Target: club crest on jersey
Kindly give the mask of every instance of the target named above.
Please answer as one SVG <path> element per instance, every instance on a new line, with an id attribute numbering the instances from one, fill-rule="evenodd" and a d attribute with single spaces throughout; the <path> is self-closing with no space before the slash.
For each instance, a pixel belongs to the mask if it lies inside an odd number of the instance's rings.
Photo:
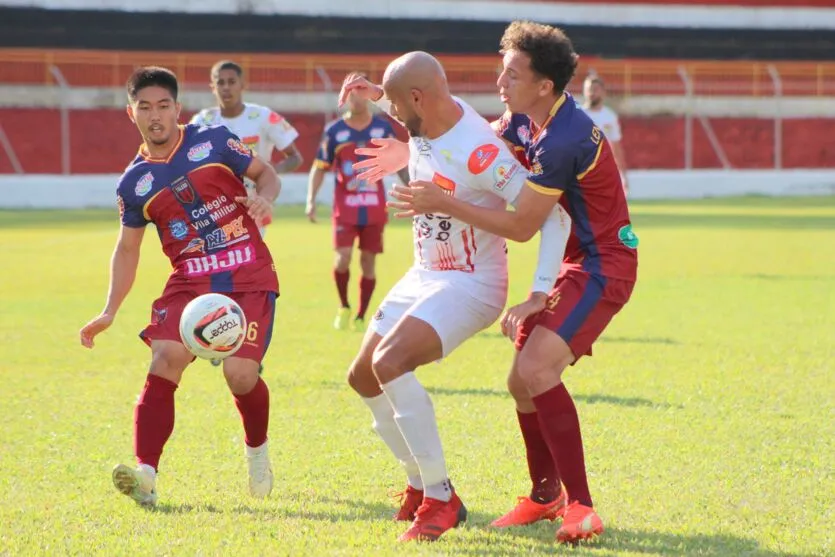
<path id="1" fill-rule="evenodd" d="M 494 177 L 495 181 L 494 185 L 495 189 L 501 191 L 519 170 L 519 165 L 513 162 L 503 163 L 497 164 L 494 170 Z"/>
<path id="2" fill-rule="evenodd" d="M 161 309 L 154 308 L 152 318 L 152 324 L 160 324 L 165 321 L 168 312 L 167 308 L 159 308 Z"/>
<path id="3" fill-rule="evenodd" d="M 233 151 L 243 156 L 251 157 L 251 152 L 249 148 L 243 143 L 239 140 L 231 138 L 227 139 L 227 146 Z"/>
<path id="4" fill-rule="evenodd" d="M 152 188 L 153 183 L 154 179 L 153 175 L 150 171 L 140 177 L 136 184 L 135 190 L 135 194 L 140 197 L 147 195 Z"/>
<path id="5" fill-rule="evenodd" d="M 283 119 L 283 117 L 272 110 L 269 115 L 269 119 L 268 120 L 270 124 L 276 124 L 280 123 Z"/>
<path id="6" fill-rule="evenodd" d="M 188 160 L 192 162 L 197 162 L 205 159 L 209 156 L 212 149 L 212 143 L 209 141 L 196 145 L 189 149 L 187 156 Z"/>
<path id="7" fill-rule="evenodd" d="M 350 137 L 351 133 L 349 130 L 341 130 L 335 134 L 335 140 L 340 143 L 343 142 L 347 141 Z"/>
<path id="8" fill-rule="evenodd" d="M 543 173 L 543 169 L 542 165 L 539 161 L 538 159 L 534 159 L 530 166 L 530 171 L 531 175 L 540 175 Z"/>
<path id="9" fill-rule="evenodd" d="M 186 177 L 182 177 L 172 183 L 171 188 L 172 192 L 177 200 L 184 205 L 191 205 L 196 200 L 196 195 L 192 186 Z"/>
<path id="10" fill-rule="evenodd" d="M 468 170 L 473 174 L 479 174 L 487 169 L 493 162 L 499 154 L 499 149 L 496 145 L 490 144 L 483 144 L 475 149 L 471 154 L 468 160 Z"/>
<path id="11" fill-rule="evenodd" d="M 385 135 L 385 131 L 383 128 L 375 127 L 369 131 L 369 136 L 372 138 L 381 138 Z"/>
<path id="12" fill-rule="evenodd" d="M 517 135 L 520 141 L 524 144 L 529 144 L 531 137 L 530 130 L 527 126 L 523 125 L 517 128 Z"/>
<path id="13" fill-rule="evenodd" d="M 443 190 L 445 194 L 452 196 L 455 194 L 456 183 L 452 180 L 436 172 L 433 176 L 432 182 L 439 186 Z"/>
<path id="14" fill-rule="evenodd" d="M 187 237 L 188 233 L 188 227 L 184 220 L 178 219 L 174 219 L 168 222 L 168 227 L 170 232 L 173 237 L 178 240 L 181 240 Z"/>

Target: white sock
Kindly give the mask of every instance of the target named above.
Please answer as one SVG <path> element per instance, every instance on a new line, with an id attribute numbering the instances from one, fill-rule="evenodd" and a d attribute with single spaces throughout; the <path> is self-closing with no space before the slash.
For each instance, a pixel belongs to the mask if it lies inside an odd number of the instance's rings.
<path id="1" fill-rule="evenodd" d="M 370 409 L 374 417 L 373 428 L 383 440 L 395 457 L 399 460 L 407 475 L 409 486 L 422 491 L 423 487 L 419 468 L 417 462 L 411 453 L 394 419 L 394 410 L 385 394 L 381 394 L 375 397 L 369 398 L 362 397 L 362 399 Z"/>
<path id="2" fill-rule="evenodd" d="M 257 447 L 251 447 L 245 444 L 246 455 L 250 457 L 254 456 L 258 456 L 262 453 L 267 452 L 267 445 L 268 441 L 265 441 L 261 446 Z"/>
<path id="3" fill-rule="evenodd" d="M 425 496 L 444 501 L 450 500 L 452 494 L 449 484 L 443 451 L 438 431 L 433 405 L 427 393 L 417 379 L 413 372 L 409 372 L 381 386 L 394 411 L 394 419 L 411 452 L 418 464 L 425 489 Z"/>
<path id="4" fill-rule="evenodd" d="M 146 464 L 138 464 L 137 468 L 149 474 L 150 474 L 151 477 L 155 479 L 157 474 L 156 470 L 153 466 Z"/>

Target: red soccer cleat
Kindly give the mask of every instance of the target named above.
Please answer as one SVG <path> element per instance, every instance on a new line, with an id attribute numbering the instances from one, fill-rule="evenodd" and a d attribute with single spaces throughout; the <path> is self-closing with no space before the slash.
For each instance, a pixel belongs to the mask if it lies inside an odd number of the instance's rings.
<path id="1" fill-rule="evenodd" d="M 557 541 L 564 543 L 575 543 L 581 540 L 589 539 L 602 534 L 604 530 L 602 521 L 593 508 L 580 504 L 577 500 L 568 505 L 565 511 L 562 525 L 558 530 L 556 534 Z"/>
<path id="2" fill-rule="evenodd" d="M 467 518 L 467 511 L 457 494 L 453 493 L 452 498 L 448 502 L 426 497 L 417 511 L 415 519 L 410 528 L 399 537 L 398 541 L 404 542 L 413 540 L 422 541 L 435 541 L 446 531 L 457 526 Z"/>
<path id="3" fill-rule="evenodd" d="M 407 484 L 407 488 L 402 492 L 394 494 L 393 497 L 399 497 L 400 508 L 394 516 L 394 521 L 406 521 L 410 522 L 414 521 L 418 509 L 422 504 L 424 497 L 424 492 L 415 488 Z"/>
<path id="4" fill-rule="evenodd" d="M 512 526 L 519 526 L 531 524 L 543 520 L 548 520 L 553 521 L 562 516 L 565 512 L 568 503 L 566 492 L 562 490 L 556 500 L 549 503 L 543 504 L 538 503 L 532 500 L 528 497 L 518 497 L 518 503 L 511 511 L 492 522 L 491 526 L 498 528 L 504 528 Z"/>

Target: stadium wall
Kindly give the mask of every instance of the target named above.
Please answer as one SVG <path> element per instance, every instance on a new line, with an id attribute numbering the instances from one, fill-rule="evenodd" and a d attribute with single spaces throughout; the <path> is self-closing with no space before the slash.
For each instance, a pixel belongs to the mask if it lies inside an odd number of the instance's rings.
<path id="1" fill-rule="evenodd" d="M 750 195 L 785 196 L 835 195 L 835 170 L 761 171 L 715 171 L 637 171 L 630 175 L 631 199 L 685 199 Z M 35 209 L 111 208 L 116 212 L 115 185 L 119 175 L 80 175 L 68 176 L 46 175 L 0 176 L 0 208 Z M 283 177 L 283 188 L 278 204 L 301 204 L 305 202 L 307 178 L 306 174 L 291 174 Z M 322 188 L 319 199 L 321 206 L 332 203 L 332 186 Z M 392 177 L 387 182 L 393 182 L 397 179 Z"/>

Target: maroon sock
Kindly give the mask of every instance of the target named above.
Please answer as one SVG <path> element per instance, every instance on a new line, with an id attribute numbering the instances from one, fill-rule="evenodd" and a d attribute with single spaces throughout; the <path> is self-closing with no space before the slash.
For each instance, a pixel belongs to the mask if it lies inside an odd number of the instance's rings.
<path id="1" fill-rule="evenodd" d="M 348 288 L 350 276 L 350 272 L 349 270 L 342 272 L 334 269 L 333 274 L 342 307 L 345 308 L 350 307 L 348 300 Z"/>
<path id="2" fill-rule="evenodd" d="M 178 385 L 160 376 L 148 374 L 145 385 L 135 408 L 134 421 L 134 450 L 138 463 L 149 465 L 157 469 L 164 446 L 173 431 L 175 418 L 175 392 Z"/>
<path id="3" fill-rule="evenodd" d="M 541 504 L 554 501 L 559 495 L 561 486 L 554 459 L 544 438 L 541 431 L 537 412 L 527 413 L 516 412 L 525 445 L 529 472 L 532 483 L 530 499 Z"/>
<path id="4" fill-rule="evenodd" d="M 241 416 L 245 433 L 245 443 L 250 447 L 260 447 L 267 439 L 269 416 L 269 390 L 265 382 L 259 377 L 258 381 L 251 391 L 242 395 L 234 395 L 236 405 Z"/>
<path id="5" fill-rule="evenodd" d="M 563 383 L 533 398 L 543 435 L 553 456 L 558 471 L 570 501 L 579 501 L 582 505 L 593 506 L 589 490 L 585 466 L 582 439 L 578 415 L 573 400 Z"/>
<path id="6" fill-rule="evenodd" d="M 376 285 L 376 278 L 370 278 L 362 277 L 359 284 L 360 302 L 357 318 L 364 319 Z"/>

